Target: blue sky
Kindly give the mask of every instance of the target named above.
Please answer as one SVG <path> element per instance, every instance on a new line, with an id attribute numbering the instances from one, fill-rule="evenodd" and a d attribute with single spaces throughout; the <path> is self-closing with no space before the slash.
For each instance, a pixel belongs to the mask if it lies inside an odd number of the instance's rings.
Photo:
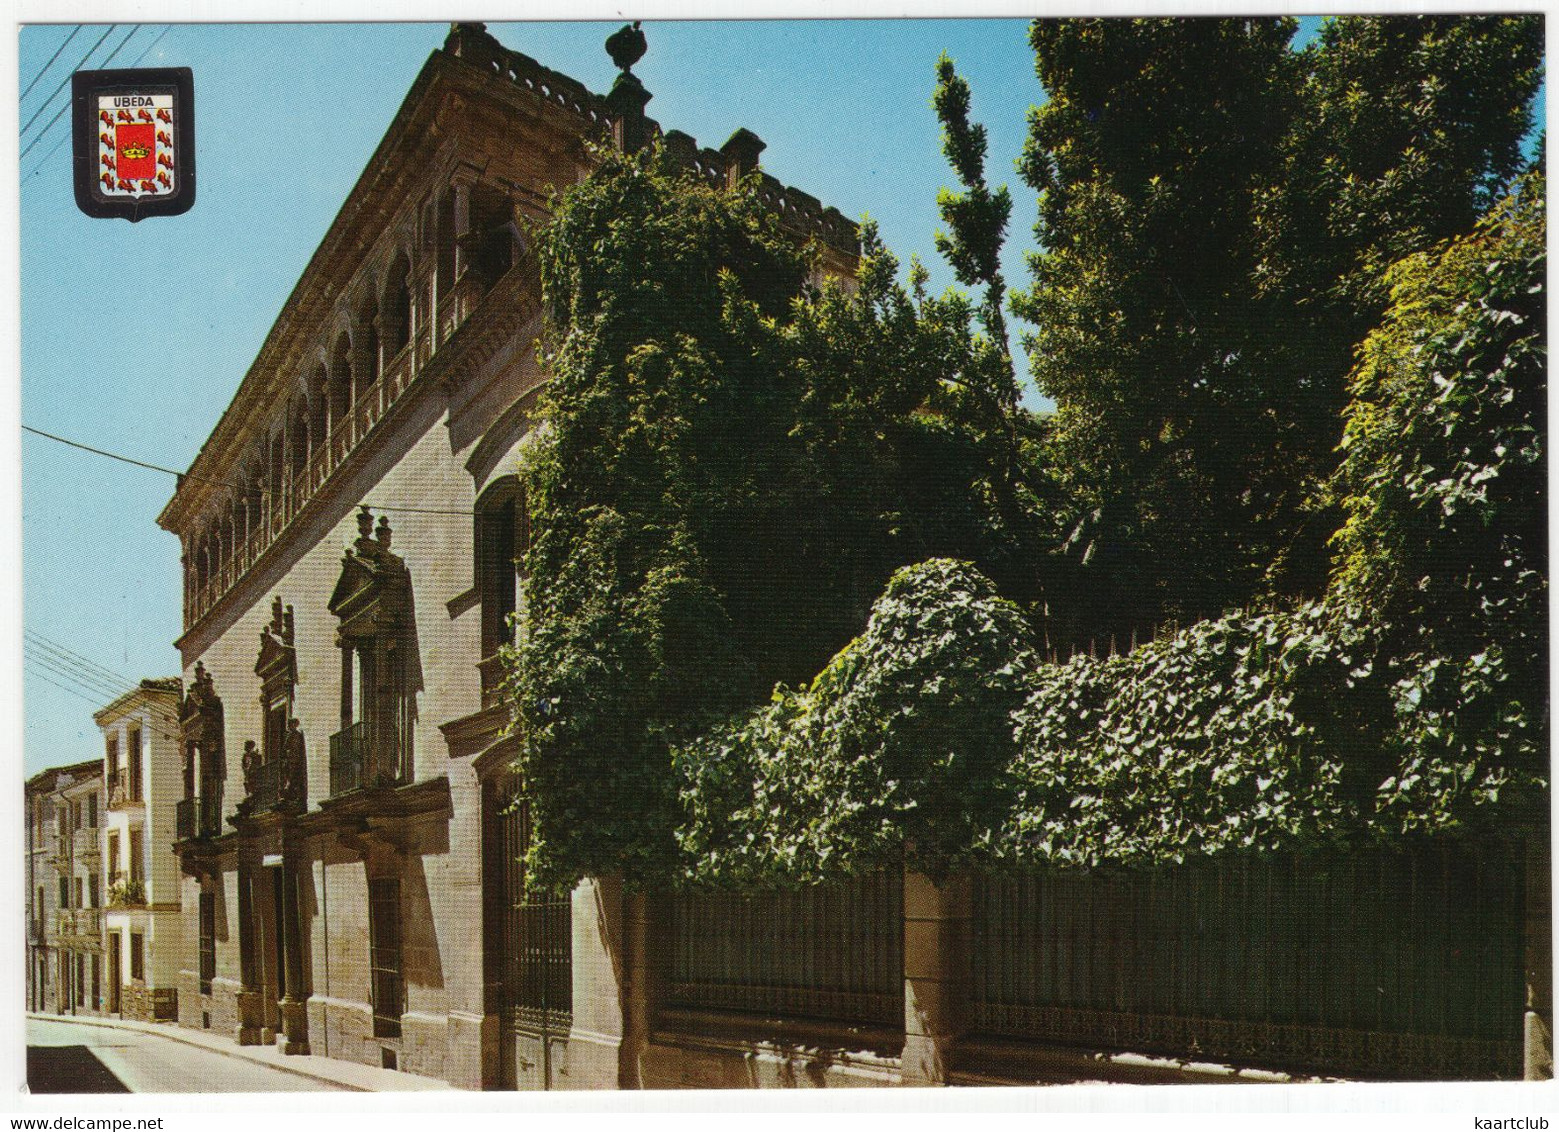
<path id="1" fill-rule="evenodd" d="M 132 224 L 83 216 L 73 203 L 65 116 L 21 160 L 21 420 L 30 426 L 165 467 L 185 469 L 232 396 L 297 279 L 447 24 L 188 25 L 140 27 L 108 66 L 142 65 L 192 67 L 197 104 L 198 199 L 190 213 Z M 1042 99 L 1021 20 L 646 22 L 649 52 L 635 70 L 655 97 L 648 109 L 660 122 L 716 147 L 740 126 L 764 138 L 766 171 L 857 218 L 869 212 L 902 260 L 915 253 L 932 268 L 934 288 L 951 282 L 932 245 L 938 188 L 950 182 L 930 101 L 936 57 L 947 50 L 973 87 L 973 116 L 990 130 L 989 176 L 1011 187 L 1015 205 L 1005 264 L 1009 285 L 1023 286 L 1036 198 L 1012 171 L 1023 141 L 1025 110 Z M 179 672 L 180 582 L 177 540 L 154 525 L 173 488 L 173 477 L 116 463 L 28 435 L 22 439 L 23 576 L 26 632 L 25 759 L 28 772 L 100 754 L 91 712 L 137 678 Z M 500 41 L 605 92 L 616 73 L 601 44 L 618 23 L 491 24 Z M 105 28 L 82 28 L 20 105 L 24 125 Z M 72 30 L 61 25 L 20 30 L 18 92 L 31 81 Z M 99 67 L 132 27 L 113 30 L 86 65 Z M 25 149 L 65 97 L 62 91 L 21 137 Z"/>

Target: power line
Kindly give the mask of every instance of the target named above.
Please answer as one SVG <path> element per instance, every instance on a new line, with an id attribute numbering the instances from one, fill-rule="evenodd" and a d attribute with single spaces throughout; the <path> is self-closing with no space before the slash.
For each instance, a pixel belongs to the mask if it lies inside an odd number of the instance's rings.
<path id="1" fill-rule="evenodd" d="M 23 178 L 23 184 L 30 184 L 34 177 L 42 173 L 50 158 L 59 152 L 59 147 L 70 140 L 70 134 L 62 134 L 61 139 L 33 166 L 33 171 Z M 169 33 L 173 28 L 172 23 L 158 32 L 156 38 L 147 45 L 147 49 L 137 56 L 131 67 L 139 67 L 141 61 L 151 54 L 151 49 L 162 42 L 162 37 Z"/>
<path id="2" fill-rule="evenodd" d="M 22 424 L 23 431 L 75 448 L 141 468 L 175 476 L 181 481 L 186 479 L 214 486 L 225 487 L 235 491 L 255 490 L 265 494 L 283 494 L 278 490 L 256 484 L 246 488 L 233 482 L 207 478 L 138 460 L 84 444 Z M 471 511 L 368 504 L 375 511 L 452 515 L 471 517 L 477 513 Z"/>
<path id="3" fill-rule="evenodd" d="M 103 678 L 118 683 L 136 683 L 120 673 L 69 649 L 28 627 L 24 631 L 26 636 L 32 638 L 30 642 L 62 656 L 67 662 L 81 665 L 84 670 L 94 672 Z"/>
<path id="4" fill-rule="evenodd" d="M 46 166 L 48 161 L 71 136 L 69 132 L 61 137 L 51 149 L 40 160 L 31 173 L 27 174 L 24 179 L 24 184 L 32 184 L 32 179 Z M 152 42 L 130 65 L 132 69 L 139 64 L 172 28 L 172 25 L 167 25 Z"/>
<path id="5" fill-rule="evenodd" d="M 18 161 L 37 144 L 72 105 L 72 100 L 68 96 L 64 103 L 45 127 L 39 132 L 18 157 Z M 141 25 L 137 24 L 133 26 L 125 38 L 98 66 L 104 67 L 113 60 L 128 42 Z"/>
<path id="6" fill-rule="evenodd" d="M 42 651 L 28 641 L 25 646 L 24 659 L 29 659 L 48 668 L 57 674 L 72 680 L 88 691 L 116 698 L 135 687 L 137 682 L 117 679 L 110 680 L 103 678 L 68 661 Z"/>
<path id="7" fill-rule="evenodd" d="M 118 25 L 112 23 L 96 43 L 85 54 L 77 64 L 43 102 L 26 124 L 19 130 L 19 137 L 27 131 L 70 80 L 72 74 L 83 66 L 91 55 Z"/>
<path id="8" fill-rule="evenodd" d="M 97 697 L 67 686 L 49 678 L 35 668 L 30 672 L 33 677 L 53 686 L 90 704 L 100 710 L 104 705 Z M 180 737 L 169 732 L 157 728 L 154 724 L 148 723 L 150 729 L 163 738 L 176 742 L 181 742 Z"/>
<path id="9" fill-rule="evenodd" d="M 68 45 L 81 29 L 83 25 L 76 25 L 50 58 L 34 77 L 19 97 L 18 106 L 23 101 Z"/>
<path id="10" fill-rule="evenodd" d="M 68 665 L 62 665 L 50 657 L 34 652 L 24 658 L 24 663 L 31 665 L 33 674 L 42 677 L 42 672 L 46 671 L 64 679 L 76 687 L 83 697 L 89 699 L 99 708 L 137 690 L 139 685 L 133 682 L 116 682 L 111 687 L 89 678 Z M 153 718 L 151 725 L 157 733 L 168 739 L 177 739 L 175 732 L 157 728 Z M 173 719 L 165 719 L 171 724 Z M 68 691 L 73 689 L 61 688 Z"/>

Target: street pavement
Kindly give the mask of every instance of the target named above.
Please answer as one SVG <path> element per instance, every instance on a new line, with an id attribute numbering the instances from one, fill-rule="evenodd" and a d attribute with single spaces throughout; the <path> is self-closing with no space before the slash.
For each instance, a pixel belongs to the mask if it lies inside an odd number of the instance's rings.
<path id="1" fill-rule="evenodd" d="M 178 1093 L 418 1090 L 448 1088 L 446 1084 L 401 1073 L 314 1056 L 286 1056 L 269 1047 L 241 1047 L 227 1039 L 164 1024 L 83 1022 L 33 1016 L 27 1019 L 28 1072 L 30 1092 L 89 1092 Z"/>

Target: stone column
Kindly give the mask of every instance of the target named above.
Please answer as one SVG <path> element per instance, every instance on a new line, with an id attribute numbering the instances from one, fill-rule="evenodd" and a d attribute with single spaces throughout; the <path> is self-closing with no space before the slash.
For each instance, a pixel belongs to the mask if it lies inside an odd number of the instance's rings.
<path id="1" fill-rule="evenodd" d="M 902 1084 L 917 1087 L 945 1085 L 954 1045 L 965 1031 L 968 990 L 968 960 L 971 899 L 968 877 L 950 877 L 938 884 L 922 874 L 906 871 L 904 881 L 904 959 L 905 1043 L 902 1056 Z"/>
<path id="2" fill-rule="evenodd" d="M 449 773 L 452 809 L 449 825 L 449 923 L 435 925 L 440 933 L 458 941 L 445 959 L 444 978 L 448 1002 L 448 1055 L 445 1077 L 456 1088 L 480 1090 L 499 1086 L 499 1019 L 490 1011 L 487 999 L 487 951 L 491 942 L 484 912 L 484 862 L 498 855 L 483 844 L 484 806 L 482 786 L 468 761 L 451 761 Z M 485 878 L 490 884 L 500 884 L 498 876 Z"/>
<path id="3" fill-rule="evenodd" d="M 638 1065 L 645 1037 L 643 1005 L 635 1002 L 645 982 L 634 974 L 633 935 L 642 936 L 642 912 L 630 917 L 620 875 L 582 880 L 572 892 L 572 1025 L 569 1036 L 568 1079 L 559 1086 L 577 1089 L 638 1088 Z"/>
<path id="4" fill-rule="evenodd" d="M 1553 1077 L 1552 942 L 1551 851 L 1545 828 L 1541 836 L 1528 841 L 1525 865 L 1524 957 L 1526 996 L 1524 1023 L 1524 1077 L 1528 1080 L 1548 1080 Z"/>
<path id="5" fill-rule="evenodd" d="M 310 1054 L 302 949 L 301 921 L 299 908 L 298 877 L 301 863 L 294 848 L 284 849 L 283 874 L 283 923 L 280 927 L 286 966 L 286 992 L 280 1004 L 282 1033 L 277 1038 L 284 1054 Z"/>

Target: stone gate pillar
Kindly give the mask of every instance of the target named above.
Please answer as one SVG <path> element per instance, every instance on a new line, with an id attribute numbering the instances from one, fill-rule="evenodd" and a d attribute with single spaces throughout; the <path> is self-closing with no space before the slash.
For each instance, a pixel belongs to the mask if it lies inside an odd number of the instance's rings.
<path id="1" fill-rule="evenodd" d="M 1526 996 L 1524 1023 L 1524 1078 L 1530 1080 L 1547 1080 L 1553 1077 L 1553 1055 L 1551 881 L 1551 849 L 1544 829 L 1542 838 L 1528 841 L 1525 864 L 1525 920 L 1523 931 Z"/>
<path id="2" fill-rule="evenodd" d="M 643 896 L 625 896 L 620 875 L 582 880 L 572 892 L 572 1020 L 568 1051 L 568 1080 L 559 1082 L 560 1087 L 579 1089 L 631 1089 L 639 1087 L 639 1065 L 647 1035 L 645 920 Z"/>
<path id="3" fill-rule="evenodd" d="M 905 1043 L 902 1056 L 902 1081 L 907 1087 L 945 1085 L 954 1045 L 967 1029 L 969 935 L 971 911 L 970 880 L 966 877 L 949 877 L 939 885 L 920 873 L 906 871 L 904 881 L 904 975 Z"/>

